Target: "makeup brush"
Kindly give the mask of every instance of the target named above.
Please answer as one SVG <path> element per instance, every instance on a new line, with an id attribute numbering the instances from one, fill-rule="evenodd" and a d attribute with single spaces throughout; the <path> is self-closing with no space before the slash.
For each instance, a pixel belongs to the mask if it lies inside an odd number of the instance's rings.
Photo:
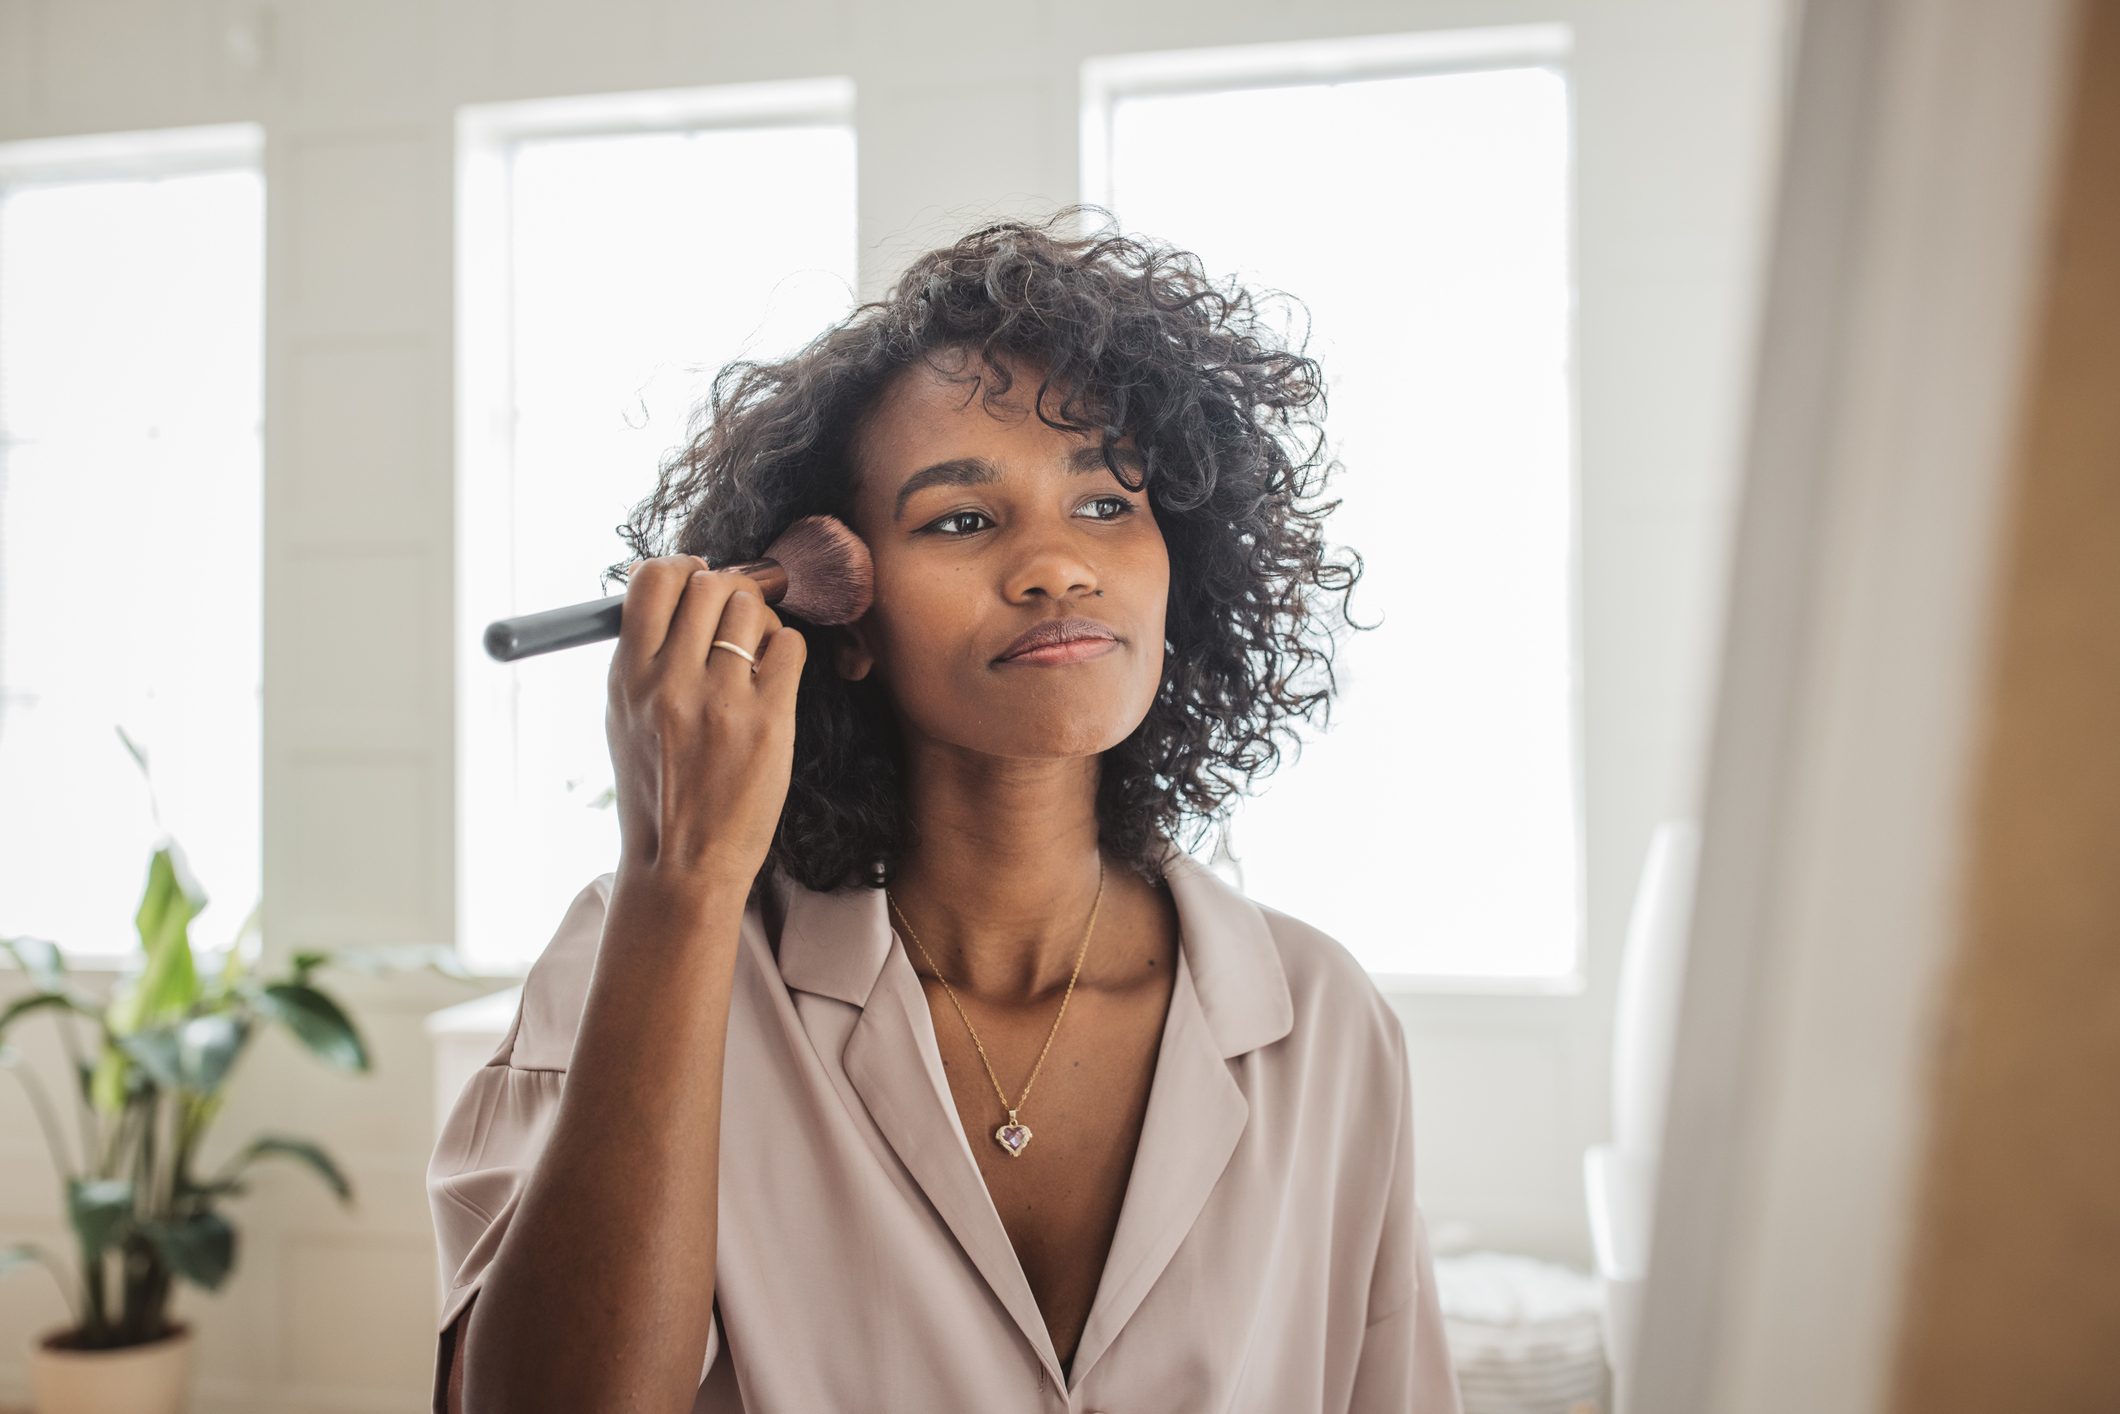
<path id="1" fill-rule="evenodd" d="M 874 578 L 871 556 L 864 542 L 837 517 L 813 514 L 792 522 L 757 559 L 711 568 L 741 572 L 754 579 L 767 606 L 782 606 L 786 613 L 816 625 L 844 624 L 863 616 L 872 601 Z M 489 656 L 504 662 L 619 637 L 626 594 L 621 594 L 491 622 L 483 635 Z"/>

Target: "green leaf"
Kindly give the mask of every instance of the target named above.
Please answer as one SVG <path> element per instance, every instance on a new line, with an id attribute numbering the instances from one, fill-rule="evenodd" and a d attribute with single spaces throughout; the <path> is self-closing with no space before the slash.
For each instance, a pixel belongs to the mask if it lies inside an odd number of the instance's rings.
<path id="1" fill-rule="evenodd" d="M 140 1224 L 139 1230 L 156 1249 L 170 1270 L 208 1289 L 217 1289 L 231 1272 L 235 1261 L 236 1232 L 229 1222 L 215 1213 L 203 1210 L 183 1215 L 169 1221 L 154 1220 Z"/>
<path id="2" fill-rule="evenodd" d="M 0 938 L 0 949 L 5 949 L 41 990 L 55 992 L 66 990 L 67 976 L 63 954 L 56 943 L 46 939 L 29 936 Z"/>
<path id="3" fill-rule="evenodd" d="M 122 1112 L 136 1086 L 136 1068 L 125 1052 L 115 1044 L 104 1047 L 89 1080 L 90 1100 L 96 1111 L 113 1118 Z"/>
<path id="4" fill-rule="evenodd" d="M 170 839 L 152 856 L 148 880 L 135 919 L 146 957 L 145 967 L 128 990 L 111 1008 L 111 1031 L 124 1036 L 165 1017 L 183 1014 L 199 997 L 200 987 L 188 938 L 188 926 L 209 900 L 192 877 L 180 847 Z"/>
<path id="5" fill-rule="evenodd" d="M 125 747 L 142 773 L 146 775 L 149 770 L 145 752 L 133 740 L 120 724 L 115 729 Z"/>
<path id="6" fill-rule="evenodd" d="M 31 1261 L 41 1260 L 41 1250 L 30 1244 L 18 1244 L 5 1248 L 0 1248 L 0 1275 L 15 1267 Z"/>
<path id="7" fill-rule="evenodd" d="M 182 1082 L 179 1072 L 178 1045 L 173 1028 L 158 1026 L 117 1038 L 117 1045 L 124 1055 L 143 1069 L 156 1085 L 171 1089 L 178 1088 Z"/>
<path id="8" fill-rule="evenodd" d="M 277 1155 L 300 1160 L 318 1173 L 341 1201 L 350 1203 L 353 1194 L 350 1182 L 325 1152 L 312 1142 L 266 1134 L 254 1140 L 217 1171 L 215 1177 L 199 1191 L 207 1193 L 242 1192 L 241 1175 L 257 1158 Z"/>
<path id="9" fill-rule="evenodd" d="M 0 1036 L 4 1036 L 8 1029 L 18 1017 L 40 1008 L 60 1008 L 84 1015 L 100 1024 L 102 1015 L 94 1005 L 69 991 L 37 992 L 18 999 L 0 1012 Z"/>
<path id="10" fill-rule="evenodd" d="M 14 1247 L 0 1247 L 0 1276 L 4 1276 L 27 1261 L 42 1261 L 46 1254 L 29 1242 L 17 1242 Z"/>
<path id="11" fill-rule="evenodd" d="M 19 936 L 0 939 L 0 945 L 32 980 L 38 990 L 16 1000 L 0 1013 L 0 1036 L 18 1016 L 42 1007 L 63 1006 L 101 1024 L 102 1009 L 99 1003 L 76 989 L 66 971 L 63 958 L 56 944 L 38 937 Z"/>
<path id="12" fill-rule="evenodd" d="M 54 1255 L 35 1244 L 20 1243 L 0 1249 L 0 1276 L 20 1264 L 36 1262 L 45 1266 L 58 1286 L 77 1324 L 79 1323 L 78 1303 L 70 1277 Z"/>
<path id="13" fill-rule="evenodd" d="M 339 1006 L 322 992 L 301 984 L 275 983 L 258 990 L 253 999 L 258 1011 L 286 1025 L 304 1045 L 328 1062 L 345 1070 L 367 1071 L 371 1064 L 357 1029 Z"/>
<path id="14" fill-rule="evenodd" d="M 20 1243 L 0 1249 L 0 1276 L 17 1266 L 32 1262 L 53 1263 L 54 1258 L 43 1249 L 34 1244 Z"/>
<path id="15" fill-rule="evenodd" d="M 160 1086 L 203 1094 L 216 1091 L 247 1038 L 248 1025 L 232 1015 L 217 1013 L 154 1027 L 118 1039 L 119 1046 Z"/>
<path id="16" fill-rule="evenodd" d="M 85 1253 L 91 1256 L 99 1254 L 119 1239 L 132 1214 L 134 1193 L 132 1181 L 125 1179 L 69 1177 L 67 1184 L 69 1216 Z"/>
<path id="17" fill-rule="evenodd" d="M 263 900 L 261 895 L 246 917 L 224 954 L 220 971 L 205 995 L 206 1000 L 213 1001 L 235 993 L 251 970 L 252 955 L 245 945 L 251 938 L 259 936 Z"/>

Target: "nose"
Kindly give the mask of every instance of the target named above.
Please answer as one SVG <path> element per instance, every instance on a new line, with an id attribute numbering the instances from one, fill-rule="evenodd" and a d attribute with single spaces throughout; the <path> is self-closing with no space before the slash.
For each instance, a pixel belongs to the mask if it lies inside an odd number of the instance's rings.
<path id="1" fill-rule="evenodd" d="M 1065 536 L 1048 536 L 1024 555 L 1007 584 L 1007 594 L 1012 601 L 1033 593 L 1041 593 L 1051 599 L 1066 600 L 1102 592 L 1094 569 Z"/>

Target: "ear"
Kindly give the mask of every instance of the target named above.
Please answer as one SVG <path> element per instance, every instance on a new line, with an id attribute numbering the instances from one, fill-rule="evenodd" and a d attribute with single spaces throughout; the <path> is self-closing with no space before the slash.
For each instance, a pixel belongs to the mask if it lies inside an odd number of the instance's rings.
<path id="1" fill-rule="evenodd" d="M 833 644 L 834 659 L 837 672 L 844 680 L 855 681 L 867 677 L 875 663 L 875 658 L 869 647 L 862 621 L 858 620 L 852 623 L 838 625 Z"/>

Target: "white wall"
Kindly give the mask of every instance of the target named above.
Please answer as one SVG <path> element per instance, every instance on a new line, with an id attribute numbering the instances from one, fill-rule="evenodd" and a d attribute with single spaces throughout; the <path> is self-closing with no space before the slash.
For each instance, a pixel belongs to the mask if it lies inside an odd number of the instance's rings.
<path id="1" fill-rule="evenodd" d="M 1610 1007 L 1632 883 L 1655 821 L 1694 809 L 1759 243 L 1780 65 L 1782 0 L 1591 0 L 1280 4 L 1092 0 L 986 7 L 789 0 L 775 7 L 497 0 L 183 0 L 0 0 L 0 140 L 251 119 L 265 125 L 268 198 L 265 580 L 265 929 L 272 952 L 349 942 L 446 942 L 453 920 L 452 229 L 454 107 L 459 103 L 844 73 L 856 81 L 864 299 L 877 293 L 906 258 L 990 214 L 1031 214 L 1076 197 L 1078 62 L 1093 53 L 1553 20 L 1572 26 L 1578 131 L 1584 715 L 1589 987 L 1581 996 L 1415 994 L 1398 998 L 1416 1070 L 1420 1187 L 1438 1236 L 1463 1219 L 1478 1241 L 1587 1263 L 1578 1155 L 1605 1132 Z M 201 1321 L 200 1410 L 290 1413 L 418 1408 L 432 1361 L 433 1248 L 422 1181 L 434 1122 L 423 1014 L 474 992 L 432 978 L 342 986 L 378 1057 L 369 1078 L 330 1074 L 273 1036 L 243 1065 L 208 1160 L 266 1128 L 315 1136 L 348 1166 L 363 1207 L 350 1217 L 306 1174 L 283 1168 L 231 1209 L 243 1235 L 238 1273 L 218 1297 L 181 1287 L 175 1308 Z M 0 1235 L 63 1243 L 53 1173 L 19 1092 L 0 1092 Z M 23 1397 L 22 1338 L 61 1316 L 52 1284 L 32 1270 L 0 1283 L 0 1400 Z M 340 655 L 315 656 L 303 639 L 318 613 L 356 634 Z M 16 1031 L 57 1088 L 64 1071 L 47 1023 Z M 255 26 L 262 61 L 246 68 L 229 26 Z M 117 570 L 132 547 L 98 547 Z"/>

